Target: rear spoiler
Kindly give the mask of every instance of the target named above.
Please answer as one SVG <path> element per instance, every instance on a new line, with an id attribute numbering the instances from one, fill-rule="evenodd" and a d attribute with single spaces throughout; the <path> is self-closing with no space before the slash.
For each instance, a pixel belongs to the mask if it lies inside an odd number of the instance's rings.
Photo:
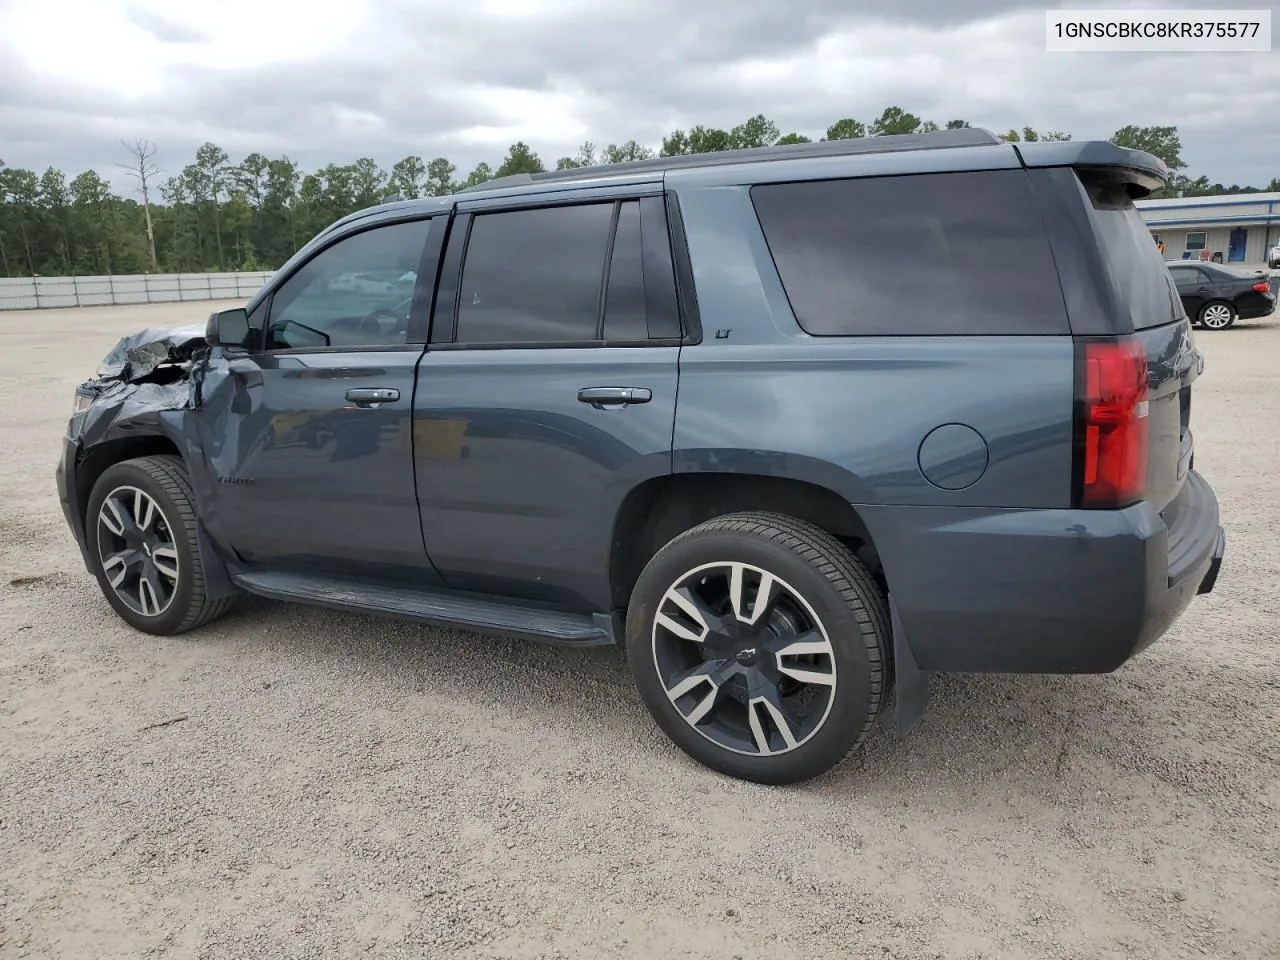
<path id="1" fill-rule="evenodd" d="M 1146 152 L 1122 147 L 1108 141 L 1036 141 L 1013 144 L 1025 168 L 1068 166 L 1088 171 L 1096 177 L 1123 183 L 1132 199 L 1142 199 L 1167 185 L 1172 173 L 1162 159 Z"/>

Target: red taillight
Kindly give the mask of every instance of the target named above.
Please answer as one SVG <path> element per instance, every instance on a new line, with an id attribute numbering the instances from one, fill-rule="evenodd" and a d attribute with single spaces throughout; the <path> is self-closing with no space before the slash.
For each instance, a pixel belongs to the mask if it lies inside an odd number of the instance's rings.
<path id="1" fill-rule="evenodd" d="M 1255 292 L 1266 293 L 1270 291 L 1270 282 L 1265 280 L 1254 283 L 1252 288 Z"/>
<path id="2" fill-rule="evenodd" d="M 1144 495 L 1147 464 L 1148 365 L 1141 344 L 1132 338 L 1118 341 L 1084 343 L 1081 407 L 1082 459 L 1081 504 L 1090 507 L 1121 507 L 1140 499 Z"/>

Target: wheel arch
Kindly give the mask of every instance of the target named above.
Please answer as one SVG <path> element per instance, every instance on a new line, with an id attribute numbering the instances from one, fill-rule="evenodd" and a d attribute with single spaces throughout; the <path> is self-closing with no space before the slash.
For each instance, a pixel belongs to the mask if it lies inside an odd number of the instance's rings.
<path id="1" fill-rule="evenodd" d="M 848 545 L 876 575 L 882 589 L 886 589 L 880 560 L 869 528 L 852 504 L 844 497 L 826 486 L 798 479 L 757 474 L 730 472 L 690 472 L 664 475 L 644 481 L 630 490 L 618 510 L 613 524 L 609 566 L 609 585 L 613 609 L 625 608 L 642 569 L 660 548 L 680 533 L 714 517 L 746 511 L 765 511 L 784 514 L 815 524 Z"/>
<path id="2" fill-rule="evenodd" d="M 76 461 L 75 486 L 78 520 L 83 524 L 89 496 L 99 477 L 114 464 L 139 457 L 155 455 L 171 455 L 181 457 L 197 497 L 204 499 L 208 491 L 206 472 L 202 470 L 198 441 L 186 410 L 167 410 L 146 413 L 135 417 L 106 421 L 102 417 L 81 436 L 81 451 Z"/>
<path id="3" fill-rule="evenodd" d="M 198 548 L 203 563 L 206 594 L 211 602 L 235 596 L 236 590 L 224 566 L 234 555 L 217 543 L 208 529 L 201 507 L 205 496 L 201 485 L 208 472 L 199 469 L 199 450 L 181 411 L 171 411 L 150 418 L 119 422 L 100 439 L 84 445 L 76 463 L 73 521 L 77 524 L 77 537 L 87 565 L 90 563 L 87 512 L 92 489 L 104 472 L 116 464 L 147 456 L 176 456 L 183 462 L 196 502 L 192 504 L 199 533 Z"/>
<path id="4" fill-rule="evenodd" d="M 101 441 L 85 449 L 79 461 L 75 480 L 80 523 L 84 524 L 89 499 L 94 486 L 105 471 L 118 463 L 145 456 L 168 455 L 182 456 L 181 452 L 172 439 L 162 433 L 128 435 Z"/>

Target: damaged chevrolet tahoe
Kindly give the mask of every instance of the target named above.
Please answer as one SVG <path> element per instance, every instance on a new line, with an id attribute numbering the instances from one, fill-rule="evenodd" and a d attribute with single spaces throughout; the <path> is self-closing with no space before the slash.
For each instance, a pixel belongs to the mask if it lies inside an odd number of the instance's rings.
<path id="1" fill-rule="evenodd" d="M 736 777 L 781 784 L 820 775 L 861 743 L 895 687 L 897 729 L 905 733 L 924 709 L 934 671 L 1112 672 L 1164 633 L 1196 595 L 1213 589 L 1225 546 L 1215 494 L 1193 466 L 1191 387 L 1204 366 L 1176 290 L 1132 202 L 1163 185 L 1169 172 L 1157 158 L 1102 142 L 1003 143 L 984 130 L 962 130 L 727 152 L 505 178 L 450 197 L 387 203 L 343 218 L 313 239 L 243 307 L 214 313 L 204 330 L 146 331 L 124 340 L 78 394 L 56 479 L 68 522 L 111 607 L 138 630 L 169 635 L 201 626 L 244 593 L 576 646 L 623 643 L 642 699 L 664 732 L 694 759 Z M 394 277 L 395 283 L 342 284 L 348 276 Z"/>

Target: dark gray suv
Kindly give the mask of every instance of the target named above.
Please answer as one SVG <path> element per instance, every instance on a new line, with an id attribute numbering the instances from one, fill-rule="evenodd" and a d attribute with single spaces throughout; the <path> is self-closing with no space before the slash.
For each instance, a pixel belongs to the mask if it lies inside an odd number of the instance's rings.
<path id="1" fill-rule="evenodd" d="M 123 341 L 78 393 L 57 482 L 68 521 L 108 601 L 127 622 L 150 633 L 174 634 L 210 621 L 242 592 L 580 646 L 624 642 L 639 691 L 659 725 L 692 757 L 736 777 L 783 784 L 823 773 L 863 740 L 894 686 L 900 733 L 922 713 L 929 671 L 1111 672 L 1161 635 L 1197 593 L 1212 589 L 1225 547 L 1214 493 L 1192 466 L 1191 390 L 1204 365 L 1170 276 L 1132 202 L 1162 185 L 1168 172 L 1157 158 L 1102 142 L 1005 144 L 984 130 L 963 130 L 728 152 L 506 178 L 451 197 L 384 204 L 340 220 L 311 241 L 244 308 L 218 312 L 202 330 L 146 331 Z M 354 275 L 391 278 L 384 284 L 343 282 Z"/>

